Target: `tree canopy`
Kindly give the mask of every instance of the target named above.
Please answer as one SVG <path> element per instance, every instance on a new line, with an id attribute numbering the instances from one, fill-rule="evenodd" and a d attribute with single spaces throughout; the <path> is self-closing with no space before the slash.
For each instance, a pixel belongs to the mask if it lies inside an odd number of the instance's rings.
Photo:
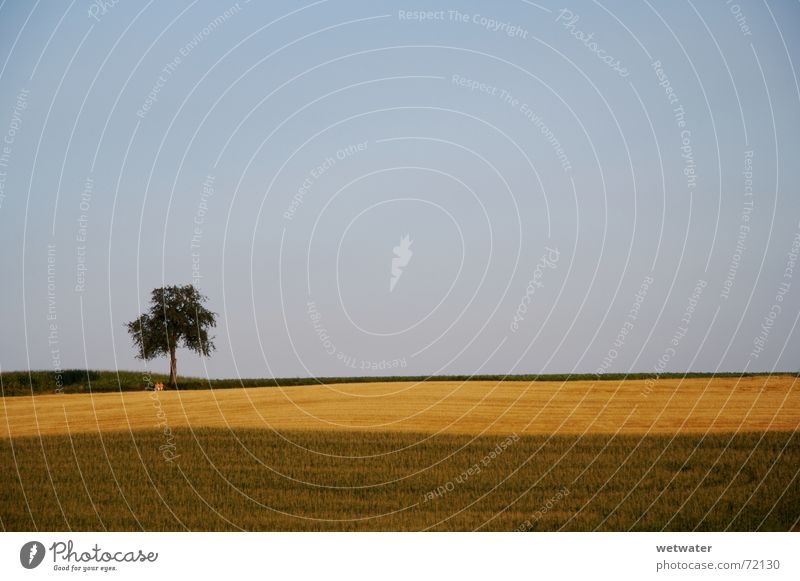
<path id="1" fill-rule="evenodd" d="M 204 356 L 209 356 L 215 348 L 213 341 L 208 335 L 209 328 L 216 326 L 216 314 L 204 307 L 207 297 L 203 296 L 192 284 L 181 286 L 169 286 L 157 288 L 152 291 L 149 310 L 127 324 L 127 328 L 137 351 L 137 358 L 147 360 L 162 356 L 170 356 L 170 383 L 177 388 L 176 351 L 177 347 L 184 347 Z"/>

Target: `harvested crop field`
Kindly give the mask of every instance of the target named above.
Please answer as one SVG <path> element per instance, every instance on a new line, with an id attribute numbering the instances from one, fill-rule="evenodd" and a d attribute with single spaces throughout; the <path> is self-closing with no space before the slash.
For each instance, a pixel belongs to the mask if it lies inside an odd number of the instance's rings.
<path id="1" fill-rule="evenodd" d="M 0 439 L 0 524 L 3 530 L 608 530 L 798 530 L 800 523 L 800 401 L 796 376 L 550 382 L 494 381 L 391 382 L 212 390 L 21 396 L 1 398 Z"/>
<path id="2" fill-rule="evenodd" d="M 5 397 L 0 412 L 0 437 L 155 429 L 167 425 L 171 428 L 257 428 L 278 430 L 346 430 L 464 434 L 665 434 L 772 431 L 793 431 L 800 428 L 800 387 L 796 376 L 788 376 L 720 377 L 681 379 L 547 382 L 485 381 L 455 382 L 450 381 L 370 383 L 188 391 L 132 392 L 74 395 L 46 395 Z"/>
<path id="3" fill-rule="evenodd" d="M 4 530 L 468 530 L 528 531 L 553 530 L 744 530 L 797 530 L 800 513 L 800 450 L 797 433 L 730 434 L 667 436 L 505 436 L 429 435 L 405 433 L 337 431 L 295 432 L 280 435 L 262 430 L 184 429 L 167 436 L 159 431 L 0 439 L 0 469 L 4 475 L 0 501 L 0 521 Z"/>

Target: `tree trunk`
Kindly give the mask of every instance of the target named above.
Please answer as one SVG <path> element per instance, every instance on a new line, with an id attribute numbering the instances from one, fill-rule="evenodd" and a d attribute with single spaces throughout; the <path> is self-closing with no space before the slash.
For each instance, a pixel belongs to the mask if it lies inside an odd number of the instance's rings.
<path id="1" fill-rule="evenodd" d="M 169 382 L 173 389 L 177 389 L 177 370 L 176 351 L 173 345 L 170 350 L 170 377 Z"/>

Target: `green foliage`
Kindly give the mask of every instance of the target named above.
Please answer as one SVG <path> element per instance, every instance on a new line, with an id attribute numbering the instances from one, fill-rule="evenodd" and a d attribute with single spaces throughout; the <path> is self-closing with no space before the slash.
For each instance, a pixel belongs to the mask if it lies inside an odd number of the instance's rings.
<path id="1" fill-rule="evenodd" d="M 150 309 L 126 325 L 137 350 L 137 357 L 146 360 L 171 354 L 178 347 L 185 347 L 201 355 L 209 356 L 215 347 L 208 335 L 208 328 L 216 326 L 216 315 L 202 305 L 207 299 L 192 285 L 162 287 L 154 289 L 151 294 Z"/>
<path id="2" fill-rule="evenodd" d="M 274 387 L 322 384 L 410 381 L 460 381 L 473 380 L 498 381 L 503 379 L 511 381 L 569 381 L 639 379 L 673 379 L 703 377 L 744 377 L 762 375 L 762 373 L 685 373 L 665 373 L 660 375 L 652 374 L 607 374 L 599 376 L 587 374 L 499 375 L 394 376 L 318 377 L 211 379 L 192 377 L 182 377 L 179 386 L 180 390 L 217 389 L 248 387 Z M 62 392 L 67 393 L 126 391 L 144 390 L 150 377 L 150 383 L 168 381 L 168 375 L 137 371 L 89 370 L 64 370 L 62 376 L 68 372 L 73 379 L 70 383 L 63 383 Z M 58 389 L 56 377 L 52 371 L 39 370 L 28 372 L 24 371 L 0 372 L 0 383 L 4 395 L 29 395 L 33 393 L 50 393 Z M 799 375 L 795 373 L 774 373 L 771 375 Z"/>
<path id="3" fill-rule="evenodd" d="M 31 371 L 13 371 L 0 373 L 0 394 L 5 396 L 20 395 L 43 394 L 56 392 L 67 393 L 92 393 L 119 391 L 134 391 L 143 390 L 148 383 L 148 376 L 151 384 L 158 381 L 166 383 L 168 376 L 160 374 L 150 374 L 133 371 L 107 371 L 70 369 L 56 373 L 52 371 L 39 370 Z"/>
<path id="4" fill-rule="evenodd" d="M 69 392 L 81 392 L 85 390 L 87 385 L 100 380 L 101 376 L 106 373 L 94 370 L 66 369 L 57 372 L 49 371 L 13 371 L 0 373 L 1 395 L 29 395 L 33 393 L 47 393 L 56 391 Z"/>
<path id="5" fill-rule="evenodd" d="M 797 432 L 666 436 L 523 436 L 484 466 L 481 462 L 506 438 L 351 431 L 274 433 L 268 430 L 203 429 L 112 433 L 0 439 L 0 471 L 5 475 L 0 488 L 0 520 L 5 530 L 284 530 L 517 530 L 628 531 L 686 530 L 783 531 L 796 529 L 800 515 L 800 449 Z M 426 493 L 455 481 L 451 491 L 426 501 Z M 481 471 L 458 483 L 459 476 L 478 462 Z"/>

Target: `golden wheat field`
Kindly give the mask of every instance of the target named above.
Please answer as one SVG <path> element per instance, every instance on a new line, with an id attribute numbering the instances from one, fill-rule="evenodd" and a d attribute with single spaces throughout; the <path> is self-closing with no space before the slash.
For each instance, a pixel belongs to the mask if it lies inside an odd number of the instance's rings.
<path id="1" fill-rule="evenodd" d="M 580 381 L 557 382 L 471 381 L 388 382 L 212 390 L 21 396 L 3 398 L 0 414 L 0 437 L 138 430 L 147 430 L 167 425 L 171 428 L 254 428 L 313 431 L 345 430 L 464 434 L 655 434 L 790 431 L 800 429 L 800 394 L 797 376 L 771 376 L 644 380 Z"/>
<path id="2" fill-rule="evenodd" d="M 236 389 L 19 396 L 2 398 L 0 435 L 0 530 L 499 530 L 796 530 L 800 524 L 800 479 L 798 475 L 800 407 L 797 378 L 789 375 L 648 380 L 568 381 L 465 381 L 389 382 Z"/>

